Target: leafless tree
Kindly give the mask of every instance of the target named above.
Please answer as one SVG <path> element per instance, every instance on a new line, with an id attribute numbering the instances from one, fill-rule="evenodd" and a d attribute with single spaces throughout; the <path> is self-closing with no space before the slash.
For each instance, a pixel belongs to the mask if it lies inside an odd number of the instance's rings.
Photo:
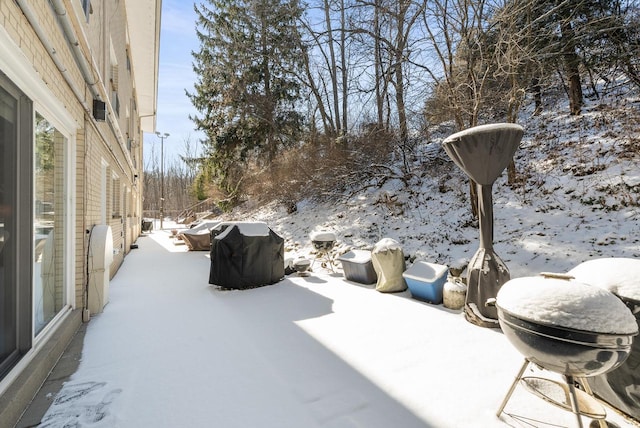
<path id="1" fill-rule="evenodd" d="M 188 137 L 184 141 L 183 153 L 177 158 L 168 158 L 165 152 L 164 167 L 161 169 L 161 161 L 155 145 L 151 145 L 151 151 L 145 155 L 143 201 L 143 211 L 152 216 L 159 214 L 160 206 L 160 194 L 165 193 L 164 210 L 169 216 L 173 216 L 197 202 L 193 186 L 196 177 L 197 167 L 191 160 L 199 158 L 197 148 Z M 164 177 L 161 176 L 164 169 Z"/>

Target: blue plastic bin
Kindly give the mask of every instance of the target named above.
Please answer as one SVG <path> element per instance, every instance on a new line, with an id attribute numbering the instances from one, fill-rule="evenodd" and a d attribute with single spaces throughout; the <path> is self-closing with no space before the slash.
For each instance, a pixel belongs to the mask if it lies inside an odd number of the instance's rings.
<path id="1" fill-rule="evenodd" d="M 411 293 L 412 297 L 421 300 L 436 304 L 441 304 L 443 300 L 443 287 L 446 281 L 448 272 L 448 266 L 421 261 L 416 261 L 413 265 L 404 272 L 403 276 Z"/>

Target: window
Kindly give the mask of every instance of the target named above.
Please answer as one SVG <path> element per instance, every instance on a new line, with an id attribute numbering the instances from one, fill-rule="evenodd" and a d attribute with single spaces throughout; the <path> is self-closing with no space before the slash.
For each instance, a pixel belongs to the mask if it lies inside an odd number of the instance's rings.
<path id="1" fill-rule="evenodd" d="M 120 184 L 120 180 L 118 176 L 114 175 L 112 177 L 112 218 L 121 218 L 121 199 Z"/>
<path id="2" fill-rule="evenodd" d="M 119 118 L 119 113 L 120 105 L 118 93 L 119 81 L 119 70 L 117 58 L 114 47 L 113 42 L 110 42 L 110 72 L 111 94 L 111 104 L 113 109 Z"/>
<path id="3" fill-rule="evenodd" d="M 112 87 L 112 89 L 117 91 L 119 82 L 119 76 L 118 67 L 117 63 L 112 63 L 111 68 L 111 74 L 110 79 Z"/>
<path id="4" fill-rule="evenodd" d="M 120 104 L 117 90 L 113 90 L 112 93 L 112 97 L 111 101 L 112 107 L 117 116 L 119 117 Z"/>
<path id="5" fill-rule="evenodd" d="M 126 206 L 127 218 L 131 218 L 133 214 L 134 218 L 136 216 L 135 212 L 131 213 L 133 212 L 131 211 L 135 211 L 135 206 L 133 196 L 131 189 L 127 186 L 126 193 Z"/>
<path id="6" fill-rule="evenodd" d="M 82 4 L 82 6 L 87 22 L 89 21 L 89 15 L 93 12 L 92 10 L 91 1 L 89 0 L 81 0 Z"/>
<path id="7" fill-rule="evenodd" d="M 108 207 L 107 202 L 107 194 L 108 172 L 108 164 L 103 158 L 101 161 L 101 193 L 100 216 L 101 221 L 100 224 L 106 224 L 107 218 Z"/>
<path id="8" fill-rule="evenodd" d="M 36 335 L 56 316 L 66 303 L 63 270 L 64 241 L 65 237 L 64 229 L 64 186 L 65 182 L 64 151 L 66 140 L 62 134 L 40 114 L 36 112 L 34 163 L 34 200 L 34 206 L 33 269 L 34 330 Z"/>

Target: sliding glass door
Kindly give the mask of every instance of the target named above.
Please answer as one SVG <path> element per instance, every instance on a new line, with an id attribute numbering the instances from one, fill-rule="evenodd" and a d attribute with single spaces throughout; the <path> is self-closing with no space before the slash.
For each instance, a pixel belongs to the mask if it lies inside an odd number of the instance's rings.
<path id="1" fill-rule="evenodd" d="M 68 238 L 67 163 L 68 139 L 52 122 L 34 108 L 34 103 L 0 71 L 0 381 L 33 345 L 64 309 L 69 307 L 69 294 L 65 258 L 68 253 Z"/>
<path id="2" fill-rule="evenodd" d="M 17 136 L 17 110 L 18 100 L 10 93 L 0 86 L 0 375 L 4 371 L 1 369 L 17 357 L 17 305 L 15 261 L 15 243 L 12 237 L 16 237 L 16 230 L 15 217 L 13 213 L 16 203 L 14 179 L 16 170 L 15 159 L 15 143 Z"/>
<path id="3" fill-rule="evenodd" d="M 26 218 L 22 215 L 28 212 L 28 203 L 31 194 L 29 156 L 33 132 L 32 127 L 32 103 L 0 72 L 0 379 L 31 346 L 31 270 L 20 270 L 20 260 L 28 260 L 31 249 L 31 245 L 20 245 L 30 234 L 30 214 Z"/>

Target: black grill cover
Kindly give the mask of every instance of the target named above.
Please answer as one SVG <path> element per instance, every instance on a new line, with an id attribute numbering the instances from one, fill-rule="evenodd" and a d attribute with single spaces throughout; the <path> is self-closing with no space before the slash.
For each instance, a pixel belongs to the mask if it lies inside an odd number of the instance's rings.
<path id="1" fill-rule="evenodd" d="M 256 236 L 243 234 L 238 225 L 231 225 L 223 232 L 214 230 L 211 234 L 211 249 L 210 256 L 211 262 L 209 283 L 225 288 L 240 289 L 252 288 L 276 283 L 284 277 L 284 240 L 269 228 L 267 235 Z"/>

